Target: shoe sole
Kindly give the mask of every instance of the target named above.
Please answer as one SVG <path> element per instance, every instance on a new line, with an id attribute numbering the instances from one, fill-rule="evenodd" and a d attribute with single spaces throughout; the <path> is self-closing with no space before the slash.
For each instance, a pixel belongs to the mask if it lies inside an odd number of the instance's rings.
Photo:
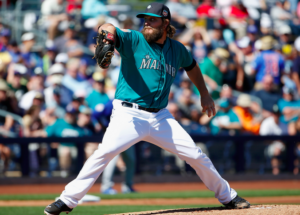
<path id="1" fill-rule="evenodd" d="M 225 207 L 228 209 L 243 209 L 250 208 L 250 205 L 245 205 L 243 206 L 229 207 Z"/>
<path id="2" fill-rule="evenodd" d="M 44 211 L 44 214 L 49 215 L 56 215 L 58 214 L 53 214 L 49 213 L 46 211 Z M 70 211 L 63 211 L 59 213 L 67 212 L 66 213 L 67 215 L 68 213 L 69 215 Z"/>

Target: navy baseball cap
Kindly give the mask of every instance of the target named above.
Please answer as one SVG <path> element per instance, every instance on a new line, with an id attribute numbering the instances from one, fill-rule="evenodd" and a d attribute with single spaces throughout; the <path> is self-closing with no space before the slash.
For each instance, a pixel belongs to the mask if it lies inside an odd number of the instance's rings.
<path id="1" fill-rule="evenodd" d="M 258 31 L 257 27 L 254 25 L 249 25 L 247 28 L 247 32 L 249 33 L 256 34 Z"/>
<path id="2" fill-rule="evenodd" d="M 7 37 L 11 36 L 11 31 L 8 29 L 4 29 L 0 32 L 0 36 Z"/>
<path id="3" fill-rule="evenodd" d="M 144 18 L 144 16 L 151 16 L 165 18 L 171 20 L 171 15 L 170 11 L 168 7 L 161 3 L 155 2 L 154 2 L 147 6 L 147 7 L 144 13 L 137 14 L 136 18 Z"/>

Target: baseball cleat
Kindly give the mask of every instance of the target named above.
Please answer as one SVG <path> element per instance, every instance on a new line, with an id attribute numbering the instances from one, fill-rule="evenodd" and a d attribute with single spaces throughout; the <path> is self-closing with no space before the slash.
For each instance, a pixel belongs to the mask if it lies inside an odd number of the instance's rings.
<path id="1" fill-rule="evenodd" d="M 56 201 L 49 205 L 45 208 L 44 213 L 47 215 L 58 215 L 62 212 L 66 212 L 67 214 L 73 210 L 74 209 L 69 208 L 63 201 L 59 199 L 59 200 Z"/>
<path id="2" fill-rule="evenodd" d="M 225 206 L 225 207 L 229 209 L 239 209 L 250 208 L 250 203 L 244 199 L 238 196 L 235 197 L 235 198 L 228 203 L 223 205 Z"/>

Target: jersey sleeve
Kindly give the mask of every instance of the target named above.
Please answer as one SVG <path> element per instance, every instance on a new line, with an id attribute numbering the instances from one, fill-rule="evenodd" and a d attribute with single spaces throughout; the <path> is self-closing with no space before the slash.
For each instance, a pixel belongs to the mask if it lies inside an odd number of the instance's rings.
<path id="1" fill-rule="evenodd" d="M 193 58 L 191 53 L 187 49 L 184 45 L 180 43 L 179 47 L 181 55 L 180 60 L 181 62 L 180 67 L 186 68 L 187 67 L 191 66 L 193 62 Z"/>
<path id="2" fill-rule="evenodd" d="M 116 48 L 117 50 L 123 58 L 128 58 L 128 57 L 133 55 L 139 42 L 139 36 L 140 38 L 139 32 L 132 30 L 126 29 L 126 31 L 122 31 L 122 30 L 116 27 L 116 31 L 118 39 L 118 43 Z"/>

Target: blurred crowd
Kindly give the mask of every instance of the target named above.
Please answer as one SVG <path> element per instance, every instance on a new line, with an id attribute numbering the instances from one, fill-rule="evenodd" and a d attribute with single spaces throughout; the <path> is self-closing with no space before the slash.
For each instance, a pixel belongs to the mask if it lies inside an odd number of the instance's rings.
<path id="1" fill-rule="evenodd" d="M 198 91 L 191 82 L 183 69 L 179 70 L 170 92 L 168 109 L 188 133 L 206 135 L 300 135 L 300 36 L 300 3 L 296 0 L 202 0 L 170 0 L 165 3 L 170 9 L 172 16 L 171 24 L 177 28 L 175 39 L 184 44 L 199 64 L 208 88 L 217 105 L 217 115 L 211 118 L 201 112 L 200 96 Z M 12 39 L 13 28 L 0 23 L 0 111 L 0 132 L 3 137 L 77 137 L 104 133 L 110 119 L 121 59 L 117 51 L 108 69 L 100 69 L 92 58 L 95 48 L 95 38 L 98 27 L 107 22 L 124 29 L 142 30 L 143 23 L 135 17 L 135 12 L 124 14 L 108 10 L 107 6 L 110 2 L 103 2 L 99 0 L 44 0 L 41 5 L 40 14 L 34 21 L 31 27 L 47 33 L 47 38 L 42 47 L 36 44 L 37 35 L 31 31 L 23 32 L 20 44 Z M 76 158 L 78 152 L 74 143 L 54 143 L 50 145 L 30 144 L 32 174 L 40 167 L 42 155 L 56 150 L 59 158 L 60 168 L 67 171 L 70 167 L 71 158 Z M 276 141 L 269 144 L 267 154 L 272 158 L 273 174 L 279 173 L 278 158 L 285 149 L 284 142 Z M 13 155 L 17 160 L 19 154 L 13 148 L 0 144 L 2 167 L 9 168 L 7 160 Z M 87 158 L 97 147 L 97 143 L 87 143 L 85 148 Z M 296 159 L 294 174 L 298 174 L 299 163 Z M 300 144 L 294 151 L 300 157 Z"/>

